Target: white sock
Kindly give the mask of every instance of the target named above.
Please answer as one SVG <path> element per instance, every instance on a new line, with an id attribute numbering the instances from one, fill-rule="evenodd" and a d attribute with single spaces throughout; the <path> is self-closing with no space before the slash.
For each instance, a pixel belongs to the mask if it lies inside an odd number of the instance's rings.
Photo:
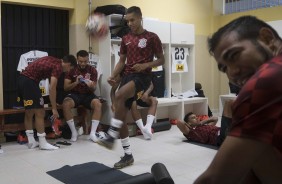
<path id="1" fill-rule="evenodd" d="M 132 153 L 130 146 L 130 144 L 129 137 L 125 137 L 127 138 L 121 139 L 121 143 L 125 153 L 129 155 L 133 154 Z"/>
<path id="2" fill-rule="evenodd" d="M 136 122 L 137 125 L 140 130 L 143 131 L 144 127 L 144 125 L 142 119 L 138 119 Z"/>
<path id="3" fill-rule="evenodd" d="M 155 116 L 151 115 L 147 115 L 147 119 L 146 124 L 144 128 L 151 131 L 151 128 L 155 118 Z"/>
<path id="4" fill-rule="evenodd" d="M 147 115 L 147 121 L 145 126 L 143 130 L 143 132 L 144 138 L 148 140 L 152 139 L 153 133 L 152 135 L 151 128 L 155 118 L 155 116 L 151 115 Z"/>
<path id="5" fill-rule="evenodd" d="M 77 141 L 78 133 L 75 127 L 74 121 L 75 120 L 71 119 L 67 121 L 66 121 L 72 133 L 72 135 L 70 141 L 74 142 Z"/>
<path id="6" fill-rule="evenodd" d="M 25 132 L 27 136 L 28 140 L 28 148 L 31 149 L 35 148 L 39 146 L 39 144 L 34 138 L 34 131 L 32 130 L 26 130 Z"/>
<path id="7" fill-rule="evenodd" d="M 45 137 L 46 135 L 46 133 L 41 133 L 43 134 L 37 133 L 37 135 L 39 139 L 39 148 L 43 150 L 55 150 L 59 148 L 57 147 L 52 145 L 47 142 Z"/>
<path id="8" fill-rule="evenodd" d="M 96 133 L 97 128 L 99 124 L 99 121 L 97 120 L 92 120 L 91 130 L 89 138 L 91 140 L 94 142 L 97 142 L 98 140 L 98 139 L 95 133 Z"/>
<path id="9" fill-rule="evenodd" d="M 97 120 L 92 120 L 91 123 L 92 121 L 91 130 L 90 134 L 95 134 L 98 126 L 99 125 L 99 121 Z"/>
<path id="10" fill-rule="evenodd" d="M 119 129 L 122 127 L 123 123 L 122 121 L 114 118 L 112 118 L 111 122 L 111 126 L 108 131 L 108 134 L 112 137 L 116 139 L 120 138 L 119 137 Z"/>

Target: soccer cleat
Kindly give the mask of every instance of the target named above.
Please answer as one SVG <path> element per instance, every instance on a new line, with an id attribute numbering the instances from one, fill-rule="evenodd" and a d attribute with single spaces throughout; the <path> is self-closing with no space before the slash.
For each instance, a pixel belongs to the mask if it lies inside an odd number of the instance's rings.
<path id="1" fill-rule="evenodd" d="M 119 169 L 121 169 L 128 166 L 132 165 L 134 163 L 134 159 L 131 153 L 130 155 L 125 153 L 126 154 L 122 157 L 120 158 L 122 159 L 118 162 L 114 164 L 114 168 Z"/>
<path id="2" fill-rule="evenodd" d="M 114 146 L 115 139 L 111 136 L 107 134 L 105 134 L 106 136 L 104 138 L 100 137 L 96 137 L 98 138 L 97 142 L 98 144 L 103 146 L 107 148 L 108 149 L 112 150 Z"/>

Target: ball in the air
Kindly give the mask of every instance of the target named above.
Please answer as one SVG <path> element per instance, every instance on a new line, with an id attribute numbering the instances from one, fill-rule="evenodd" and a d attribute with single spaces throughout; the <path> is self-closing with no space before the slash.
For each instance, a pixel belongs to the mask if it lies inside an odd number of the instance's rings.
<path id="1" fill-rule="evenodd" d="M 109 31 L 109 26 L 107 22 L 106 18 L 104 14 L 92 13 L 88 18 L 86 22 L 86 30 L 87 34 L 88 34 L 94 38 L 99 39 L 103 38 L 107 36 Z"/>

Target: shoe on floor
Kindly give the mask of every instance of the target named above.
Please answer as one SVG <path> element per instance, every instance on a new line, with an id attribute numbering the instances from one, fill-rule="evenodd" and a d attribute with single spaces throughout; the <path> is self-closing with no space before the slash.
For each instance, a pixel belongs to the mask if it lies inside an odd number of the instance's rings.
<path id="1" fill-rule="evenodd" d="M 114 164 L 114 168 L 119 169 L 121 169 L 128 166 L 132 165 L 134 163 L 134 159 L 131 153 L 129 156 L 129 154 L 125 154 L 122 158 L 121 156 L 121 160 L 118 162 Z"/>
<path id="2" fill-rule="evenodd" d="M 105 137 L 97 137 L 98 139 L 97 143 L 100 145 L 101 145 L 107 148 L 108 149 L 112 150 L 114 146 L 115 139 L 109 135 L 107 134 L 105 134 Z"/>

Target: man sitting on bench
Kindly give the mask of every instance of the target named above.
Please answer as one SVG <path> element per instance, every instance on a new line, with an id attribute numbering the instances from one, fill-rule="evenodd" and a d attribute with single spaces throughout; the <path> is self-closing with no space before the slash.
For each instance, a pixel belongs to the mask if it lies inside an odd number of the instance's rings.
<path id="1" fill-rule="evenodd" d="M 82 105 L 88 109 L 94 111 L 92 112 L 91 129 L 89 139 L 93 141 L 93 142 L 97 142 L 96 130 L 100 122 L 102 111 L 102 104 L 99 99 L 94 93 L 97 83 L 97 72 L 95 68 L 89 64 L 89 56 L 88 52 L 84 50 L 77 51 L 77 63 L 78 63 L 77 67 L 73 68 L 70 72 L 66 74 L 65 78 L 64 87 L 65 91 L 68 91 L 69 93 L 65 98 L 63 102 L 63 106 L 64 116 L 67 123 L 70 128 L 72 135 L 70 141 L 74 142 L 77 141 L 78 133 L 75 127 L 74 121 L 71 109 L 80 105 Z"/>

